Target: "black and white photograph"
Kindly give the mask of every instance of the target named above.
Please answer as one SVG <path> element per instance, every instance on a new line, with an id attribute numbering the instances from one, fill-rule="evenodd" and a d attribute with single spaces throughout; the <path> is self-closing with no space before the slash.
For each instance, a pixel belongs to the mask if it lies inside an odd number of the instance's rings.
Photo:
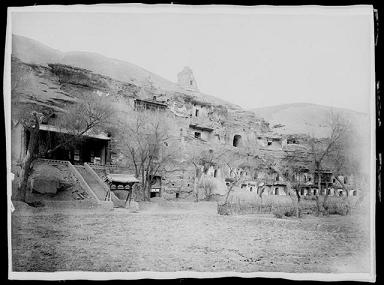
<path id="1" fill-rule="evenodd" d="M 343 6 L 280 6 L 102 4 L 88 5 L 8 7 L 4 76 L 4 100 L 7 152 L 8 258 L 10 279 L 66 280 L 71 279 L 105 279 L 255 277 L 332 281 L 353 280 L 374 282 L 376 277 L 375 250 L 376 155 L 375 126 L 375 9 L 369 5 Z"/>

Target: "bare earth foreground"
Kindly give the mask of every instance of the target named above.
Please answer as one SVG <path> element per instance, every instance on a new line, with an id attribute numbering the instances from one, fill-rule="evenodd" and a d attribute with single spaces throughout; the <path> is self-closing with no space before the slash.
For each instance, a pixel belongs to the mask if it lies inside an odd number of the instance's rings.
<path id="1" fill-rule="evenodd" d="M 318 217 L 307 216 L 301 219 L 278 219 L 270 215 L 219 216 L 216 212 L 216 202 L 186 203 L 180 202 L 166 206 L 153 203 L 142 205 L 142 210 L 138 213 L 131 213 L 125 209 L 79 209 L 27 208 L 16 210 L 12 215 L 12 257 L 13 271 L 101 271 L 105 272 L 134 271 L 223 271 L 250 272 L 261 271 L 268 272 L 276 271 L 283 272 L 369 272 L 369 245 L 368 222 L 362 222 L 358 215 L 344 216 Z"/>

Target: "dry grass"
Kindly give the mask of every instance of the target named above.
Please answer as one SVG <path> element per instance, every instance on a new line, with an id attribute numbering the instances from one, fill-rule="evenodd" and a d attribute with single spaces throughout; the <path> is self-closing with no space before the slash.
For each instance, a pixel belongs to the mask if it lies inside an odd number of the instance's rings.
<path id="1" fill-rule="evenodd" d="M 276 219 L 271 214 L 259 215 L 224 216 L 216 215 L 216 202 L 166 203 L 145 203 L 146 207 L 137 213 L 131 213 L 123 209 L 104 210 L 88 209 L 33 208 L 31 213 L 16 205 L 17 210 L 12 214 L 12 265 L 14 271 L 96 271 L 107 272 L 158 271 L 210 271 L 221 272 L 225 271 L 248 272 L 264 271 L 297 272 L 368 272 L 370 264 L 367 260 L 369 232 L 366 228 L 370 223 L 358 220 L 359 216 L 339 216 L 321 217 L 307 216 L 300 220 L 294 219 Z"/>
<path id="2" fill-rule="evenodd" d="M 296 205 L 297 201 L 296 197 L 285 196 L 281 195 L 273 195 L 260 197 L 256 192 L 251 192 L 238 190 L 231 193 L 226 204 L 220 203 L 218 205 L 218 213 L 223 215 L 240 214 L 267 213 L 273 213 L 276 217 L 280 218 L 284 216 L 292 216 L 296 215 Z M 320 197 L 320 203 L 324 205 L 326 215 L 333 214 L 346 215 L 350 213 L 352 208 L 356 207 L 356 203 L 357 199 L 354 197 L 346 198 L 348 197 L 335 197 L 329 196 L 326 202 L 324 204 L 324 197 Z M 300 215 L 311 214 L 317 213 L 316 199 L 308 197 L 305 199 L 301 199 L 299 206 L 299 211 Z"/>

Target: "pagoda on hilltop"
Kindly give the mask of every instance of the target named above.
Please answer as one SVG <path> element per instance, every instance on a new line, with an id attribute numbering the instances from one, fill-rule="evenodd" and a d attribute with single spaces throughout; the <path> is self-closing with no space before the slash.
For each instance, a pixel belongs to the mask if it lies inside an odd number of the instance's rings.
<path id="1" fill-rule="evenodd" d="M 181 72 L 179 72 L 177 76 L 178 79 L 177 84 L 182 87 L 189 91 L 199 91 L 197 85 L 196 81 L 195 79 L 191 68 L 186 66 Z"/>

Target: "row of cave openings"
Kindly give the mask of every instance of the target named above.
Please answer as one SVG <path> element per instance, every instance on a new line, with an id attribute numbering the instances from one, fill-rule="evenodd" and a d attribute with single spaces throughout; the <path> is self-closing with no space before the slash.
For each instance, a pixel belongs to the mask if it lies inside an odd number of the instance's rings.
<path id="1" fill-rule="evenodd" d="M 233 139 L 232 145 L 235 147 L 237 147 L 241 146 L 241 143 L 242 139 L 241 135 L 235 135 Z M 197 139 L 201 139 L 201 133 L 199 132 L 194 132 L 194 137 Z"/>

